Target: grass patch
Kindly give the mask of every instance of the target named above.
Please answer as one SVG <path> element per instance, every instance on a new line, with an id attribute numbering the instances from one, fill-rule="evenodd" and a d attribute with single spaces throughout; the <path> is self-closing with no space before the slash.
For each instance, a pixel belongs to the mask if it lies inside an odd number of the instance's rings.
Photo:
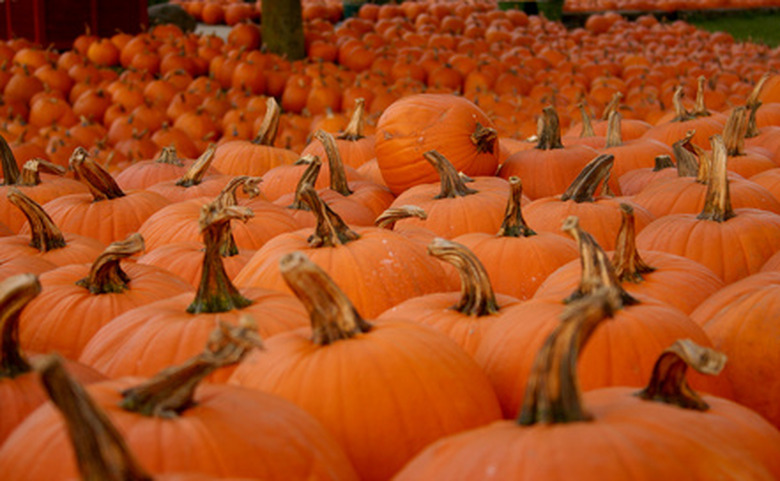
<path id="1" fill-rule="evenodd" d="M 692 14 L 685 18 L 688 22 L 700 28 L 710 31 L 725 31 L 729 33 L 738 41 L 748 41 L 765 44 L 776 48 L 780 43 L 780 11 L 776 10 L 735 13 L 728 13 L 718 16 L 707 14 Z"/>

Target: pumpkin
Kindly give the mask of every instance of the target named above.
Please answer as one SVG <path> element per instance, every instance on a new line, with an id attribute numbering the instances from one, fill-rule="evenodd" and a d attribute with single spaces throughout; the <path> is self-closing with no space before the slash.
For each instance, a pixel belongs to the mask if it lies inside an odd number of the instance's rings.
<path id="1" fill-rule="evenodd" d="M 365 100 L 361 98 L 355 100 L 355 107 L 349 123 L 339 135 L 335 139 L 335 146 L 345 165 L 356 169 L 368 161 L 375 157 L 374 147 L 375 139 L 374 135 L 364 135 L 365 117 Z M 315 155 L 321 158 L 326 158 L 328 155 L 325 149 L 325 144 L 321 142 L 310 142 L 301 153 L 301 156 L 308 155 Z"/>
<path id="2" fill-rule="evenodd" d="M 697 104 L 691 112 L 684 107 L 682 100 L 684 89 L 679 86 L 675 91 L 673 98 L 673 112 L 667 119 L 660 119 L 659 123 L 644 133 L 642 138 L 656 140 L 670 146 L 679 139 L 684 137 L 687 131 L 694 131 L 693 141 L 698 145 L 703 145 L 712 135 L 721 134 L 726 120 L 722 114 L 713 115 L 703 106 L 703 99 L 702 95 L 697 95 Z M 699 93 L 703 88 L 703 81 L 699 82 Z"/>
<path id="3" fill-rule="evenodd" d="M 393 194 L 397 195 L 413 186 L 437 181 L 437 172 L 423 159 L 423 153 L 436 149 L 453 164 L 456 170 L 470 176 L 489 176 L 494 174 L 498 165 L 498 145 L 496 132 L 491 121 L 480 108 L 465 98 L 444 94 L 417 94 L 401 98 L 384 110 L 377 123 L 375 142 L 376 157 L 385 182 Z"/>
<path id="4" fill-rule="evenodd" d="M 653 139 L 645 139 L 637 138 L 633 140 L 623 140 L 621 125 L 623 116 L 617 111 L 613 111 L 608 118 L 608 126 L 606 134 L 606 142 L 604 148 L 599 150 L 599 154 L 611 154 L 615 157 L 611 174 L 617 179 L 632 170 L 653 166 L 656 155 L 672 155 L 672 150 L 670 146 Z"/>
<path id="5" fill-rule="evenodd" d="M 369 481 L 389 478 L 426 445 L 441 436 L 482 425 L 498 419 L 500 412 L 493 392 L 476 363 L 456 344 L 444 335 L 429 328 L 403 320 L 369 322 L 361 317 L 357 308 L 325 272 L 300 252 L 293 252 L 279 259 L 279 267 L 287 283 L 309 312 L 312 327 L 274 336 L 265 343 L 267 350 L 252 355 L 234 371 L 231 382 L 250 388 L 273 393 L 296 403 L 322 422 L 344 449 L 362 479 Z"/>
<path id="6" fill-rule="evenodd" d="M 215 174 L 211 167 L 216 147 L 212 144 L 204 151 L 202 155 L 185 170 L 182 175 L 174 179 L 161 181 L 148 186 L 146 190 L 158 193 L 173 203 L 189 199 L 201 197 L 214 197 L 229 183 L 231 177 L 223 174 Z"/>
<path id="7" fill-rule="evenodd" d="M 671 178 L 676 175 L 674 162 L 670 155 L 660 155 L 655 157 L 653 167 L 647 167 L 635 169 L 620 176 L 618 180 L 622 194 L 626 196 L 634 196 L 640 192 L 648 185 L 659 179 Z"/>
<path id="8" fill-rule="evenodd" d="M 175 146 L 170 145 L 162 148 L 156 159 L 150 160 L 142 160 L 134 163 L 121 171 L 116 177 L 116 182 L 122 189 L 133 190 L 145 189 L 156 184 L 166 181 L 174 180 L 185 174 L 195 161 L 179 158 Z M 214 151 L 207 150 L 201 156 L 213 158 Z M 217 171 L 208 166 L 209 173 L 213 175 Z"/>

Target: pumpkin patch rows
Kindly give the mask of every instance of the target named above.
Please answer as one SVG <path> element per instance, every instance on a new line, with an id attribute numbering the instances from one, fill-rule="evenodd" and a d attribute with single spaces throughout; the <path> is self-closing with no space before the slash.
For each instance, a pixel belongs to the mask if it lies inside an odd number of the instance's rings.
<path id="1" fill-rule="evenodd" d="M 678 479 L 780 479 L 780 378 L 775 371 L 780 335 L 776 286 L 780 255 L 780 51 L 646 16 L 632 22 L 612 14 L 605 25 L 574 29 L 489 2 L 409 2 L 365 6 L 347 20 L 306 3 L 307 60 L 291 61 L 259 49 L 262 32 L 252 23 L 236 22 L 226 40 L 161 24 L 141 34 L 100 38 L 84 33 L 67 52 L 52 51 L 18 38 L 0 43 L 0 165 L 0 470 L 4 479 L 254 479 L 381 480 L 674 477 Z"/>

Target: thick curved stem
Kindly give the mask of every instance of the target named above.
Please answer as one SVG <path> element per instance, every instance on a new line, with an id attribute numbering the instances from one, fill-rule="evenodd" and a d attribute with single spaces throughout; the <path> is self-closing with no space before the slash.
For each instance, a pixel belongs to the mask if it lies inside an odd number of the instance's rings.
<path id="1" fill-rule="evenodd" d="M 119 293 L 127 290 L 130 279 L 120 266 L 120 261 L 144 250 L 144 242 L 142 236 L 137 233 L 133 233 L 124 240 L 115 242 L 109 245 L 94 262 L 87 277 L 79 280 L 76 284 L 87 289 L 93 294 Z"/>
<path id="2" fill-rule="evenodd" d="M 350 300 L 325 272 L 300 252 L 293 252 L 282 257 L 279 264 L 282 275 L 285 281 L 307 310 L 309 314 L 312 328 L 312 342 L 318 345 L 324 346 L 340 340 L 352 338 L 371 329 L 371 324 L 364 320 L 357 311 Z"/>
<path id="3" fill-rule="evenodd" d="M 672 98 L 673 107 L 675 111 L 675 117 L 671 120 L 674 122 L 681 122 L 689 120 L 695 118 L 691 113 L 686 110 L 683 104 L 682 99 L 684 95 L 684 90 L 682 86 L 679 86 L 675 91 Z"/>
<path id="4" fill-rule="evenodd" d="M 311 210 L 309 206 L 303 199 L 301 194 L 305 189 L 310 188 L 314 189 L 316 181 L 321 170 L 322 163 L 317 155 L 306 155 L 295 163 L 299 165 L 305 162 L 307 166 L 298 182 L 296 186 L 293 203 L 287 208 L 306 211 Z"/>
<path id="5" fill-rule="evenodd" d="M 197 293 L 193 301 L 187 308 L 187 312 L 195 314 L 200 313 L 212 313 L 225 312 L 245 307 L 251 304 L 250 300 L 243 296 L 233 284 L 224 268 L 222 250 L 227 241 L 228 237 L 232 237 L 230 230 L 230 221 L 235 219 L 245 221 L 253 216 L 252 211 L 246 207 L 234 206 L 222 206 L 216 201 L 202 206 L 199 222 L 200 230 L 204 238 L 205 250 L 201 277 Z"/>
<path id="6" fill-rule="evenodd" d="M 316 217 L 317 221 L 314 233 L 308 238 L 308 242 L 311 247 L 333 247 L 337 245 L 343 245 L 360 238 L 359 234 L 349 228 L 349 226 L 322 200 L 314 189 L 310 187 L 306 187 L 300 192 L 301 198 L 309 207 Z"/>
<path id="7" fill-rule="evenodd" d="M 766 82 L 772 75 L 767 71 L 759 80 L 750 95 L 746 100 L 745 107 L 749 110 L 748 121 L 748 125 L 745 136 L 747 138 L 752 138 L 758 136 L 760 133 L 756 120 L 757 112 L 762 103 L 758 98 Z"/>
<path id="8" fill-rule="evenodd" d="M 497 236 L 502 237 L 529 237 L 537 234 L 527 224 L 523 216 L 522 209 L 522 196 L 523 188 L 521 179 L 515 176 L 509 177 L 510 190 L 510 194 L 505 211 L 504 219 Z"/>
<path id="9" fill-rule="evenodd" d="M 710 407 L 688 384 L 686 378 L 686 371 L 689 366 L 701 373 L 712 375 L 718 375 L 725 366 L 726 355 L 709 348 L 703 347 L 688 339 L 677 341 L 663 352 L 656 362 L 651 378 L 646 388 L 635 394 L 639 397 L 646 400 L 671 404 L 686 409 L 705 411 Z"/>
<path id="10" fill-rule="evenodd" d="M 562 201 L 572 200 L 577 203 L 588 202 L 593 202 L 595 192 L 600 184 L 606 183 L 611 169 L 614 162 L 614 155 L 610 154 L 600 154 L 586 165 L 567 189 L 561 196 Z"/>
<path id="11" fill-rule="evenodd" d="M 495 152 L 496 144 L 498 137 L 496 130 L 492 128 L 484 126 L 477 122 L 474 132 L 470 135 L 471 142 L 475 146 L 478 153 L 491 153 Z"/>
<path id="12" fill-rule="evenodd" d="M 591 117 L 584 102 L 579 102 L 578 107 L 580 112 L 582 123 L 582 129 L 580 134 L 580 138 L 594 137 L 596 135 L 592 124 Z"/>
<path id="13" fill-rule="evenodd" d="M 281 109 L 276 101 L 273 97 L 269 97 L 267 101 L 267 106 L 264 118 L 257 135 L 251 142 L 257 145 L 272 146 L 276 138 L 278 130 L 281 112 Z"/>
<path id="14" fill-rule="evenodd" d="M 441 238 L 436 238 L 428 247 L 429 254 L 454 266 L 459 274 L 461 281 L 461 296 L 458 302 L 451 308 L 465 315 L 479 317 L 497 313 L 499 309 L 487 271 L 477 257 L 466 246 Z"/>
<path id="15" fill-rule="evenodd" d="M 62 233 L 50 217 L 39 204 L 27 196 L 21 191 L 15 187 L 11 187 L 8 192 L 7 197 L 9 201 L 23 212 L 28 221 L 31 231 L 31 239 L 30 246 L 43 253 L 66 246 L 66 242 Z"/>
<path id="16" fill-rule="evenodd" d="M 527 426 L 539 423 L 566 423 L 587 421 L 592 418 L 584 409 L 577 373 L 577 360 L 579 353 L 599 324 L 611 316 L 619 307 L 619 301 L 608 290 L 602 289 L 569 305 L 561 318 L 561 322 L 549 336 L 537 355 L 529 379 L 521 411 L 517 419 L 518 424 Z"/>
<path id="17" fill-rule="evenodd" d="M 698 158 L 694 150 L 691 140 L 695 134 L 695 130 L 691 130 L 686 133 L 685 137 L 679 140 L 673 144 L 672 149 L 676 160 L 677 166 L 678 177 L 696 177 L 699 182 L 699 176 L 702 172 L 702 169 L 708 169 L 708 163 L 705 162 L 705 166 L 701 166 Z M 706 176 L 702 181 L 702 183 L 706 182 Z"/>
<path id="18" fill-rule="evenodd" d="M 375 226 L 381 228 L 389 230 L 393 230 L 397 221 L 413 217 L 423 220 L 427 219 L 427 214 L 423 209 L 417 206 L 409 205 L 402 205 L 404 206 L 392 207 L 385 210 L 374 222 Z"/>
<path id="19" fill-rule="evenodd" d="M 629 204 L 621 203 L 620 205 L 622 220 L 621 226 L 616 241 L 616 249 L 612 261 L 617 279 L 621 282 L 641 283 L 645 280 L 643 276 L 656 270 L 645 263 L 639 254 L 636 244 L 636 240 L 634 210 Z"/>
<path id="20" fill-rule="evenodd" d="M 733 109 L 725 124 L 722 136 L 728 156 L 737 156 L 744 155 L 744 143 L 748 125 L 748 118 L 746 108 L 742 106 Z"/>
<path id="21" fill-rule="evenodd" d="M 250 316 L 242 316 L 238 326 L 233 325 L 220 321 L 208 340 L 204 351 L 178 366 L 165 369 L 143 384 L 123 391 L 120 405 L 123 409 L 150 417 L 173 418 L 177 417 L 194 404 L 194 396 L 196 388 L 203 379 L 217 369 L 240 362 L 251 349 L 263 347 L 255 322 Z"/>
<path id="22" fill-rule="evenodd" d="M 116 198 L 123 197 L 125 194 L 110 174 L 99 164 L 90 158 L 86 150 L 81 147 L 77 147 L 74 151 L 69 160 L 69 165 L 75 172 L 80 180 L 87 185 L 95 201 L 110 200 Z"/>
<path id="23" fill-rule="evenodd" d="M 612 113 L 619 111 L 620 102 L 624 95 L 620 92 L 615 92 L 615 93 L 610 100 L 610 102 L 606 105 L 602 114 L 601 120 L 608 120 Z"/>
<path id="24" fill-rule="evenodd" d="M 563 148 L 561 137 L 560 121 L 557 112 L 554 107 L 548 106 L 543 109 L 543 114 L 540 120 L 541 127 L 539 133 L 539 139 L 536 147 L 537 149 L 548 150 L 560 148 Z"/>
<path id="25" fill-rule="evenodd" d="M 341 140 L 356 141 L 365 138 L 363 134 L 365 122 L 365 99 L 359 98 L 355 100 L 355 109 L 350 119 L 350 121 L 342 133 L 337 138 Z"/>
<path id="26" fill-rule="evenodd" d="M 437 171 L 440 177 L 441 187 L 440 193 L 434 197 L 437 199 L 461 197 L 479 192 L 468 187 L 465 180 L 459 175 L 450 161 L 437 151 L 433 150 L 424 153 L 423 156 L 428 162 L 432 164 Z"/>
<path id="27" fill-rule="evenodd" d="M 704 93 L 706 85 L 706 78 L 703 76 L 699 76 L 697 80 L 697 93 L 695 101 L 694 109 L 689 113 L 695 118 L 704 117 L 713 115 L 707 109 L 705 104 Z"/>
<path id="28" fill-rule="evenodd" d="M 208 171 L 214 158 L 216 148 L 216 144 L 210 144 L 206 150 L 201 155 L 176 182 L 175 185 L 183 187 L 191 187 L 200 184 Z"/>
<path id="29" fill-rule="evenodd" d="M 31 367 L 27 360 L 20 351 L 19 340 L 19 316 L 22 309 L 34 298 L 40 293 L 41 289 L 37 276 L 30 274 L 20 274 L 6 278 L 0 284 L 0 379 L 7 378 L 13 378 L 30 371 Z"/>
<path id="30" fill-rule="evenodd" d="M 717 222 L 724 222 L 736 215 L 731 204 L 727 166 L 728 157 L 725 145 L 722 139 L 718 134 L 711 138 L 712 148 L 712 163 L 705 201 L 702 212 L 696 217 L 701 220 L 709 220 Z"/>
<path id="31" fill-rule="evenodd" d="M 330 173 L 330 189 L 339 193 L 344 196 L 348 196 L 353 193 L 349 188 L 346 174 L 343 162 L 334 137 L 329 133 L 320 129 L 314 133 L 314 137 L 321 142 L 328 158 Z"/>
<path id="32" fill-rule="evenodd" d="M 606 140 L 605 148 L 616 147 L 623 144 L 622 133 L 621 128 L 622 116 L 616 109 L 613 112 L 609 114 L 608 120 Z"/>
<path id="33" fill-rule="evenodd" d="M 20 179 L 18 185 L 23 186 L 35 186 L 41 183 L 40 175 L 41 171 L 56 175 L 63 176 L 66 172 L 64 167 L 57 165 L 43 159 L 36 158 L 26 161 L 22 168 Z"/>

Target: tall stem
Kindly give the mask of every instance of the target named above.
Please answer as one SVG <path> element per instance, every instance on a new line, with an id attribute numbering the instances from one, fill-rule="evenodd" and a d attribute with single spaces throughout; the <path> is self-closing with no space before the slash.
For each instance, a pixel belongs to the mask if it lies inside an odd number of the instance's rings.
<path id="1" fill-rule="evenodd" d="M 191 187 L 202 183 L 203 178 L 208 171 L 214 158 L 216 148 L 216 144 L 211 144 L 201 155 L 176 182 L 175 185 L 183 187 Z"/>
<path id="2" fill-rule="evenodd" d="M 527 224 L 523 216 L 522 209 L 522 196 L 523 188 L 521 179 L 515 176 L 509 177 L 510 190 L 510 194 L 505 211 L 504 219 L 497 236 L 502 237 L 529 237 L 537 234 Z"/>
<path id="3" fill-rule="evenodd" d="M 634 210 L 629 204 L 621 203 L 620 205 L 622 220 L 616 243 L 616 249 L 612 261 L 617 279 L 621 282 L 641 283 L 645 280 L 643 276 L 656 270 L 644 262 L 637 249 L 636 240 Z"/>
<path id="4" fill-rule="evenodd" d="M 733 109 L 725 124 L 722 136 L 728 156 L 739 156 L 744 155 L 744 143 L 748 125 L 748 119 L 747 112 L 745 107 L 740 106 Z"/>
<path id="5" fill-rule="evenodd" d="M 606 183 L 610 171 L 614 162 L 614 155 L 610 154 L 601 154 L 586 165 L 567 189 L 561 196 L 562 201 L 572 200 L 577 203 L 590 202 L 594 202 L 594 194 L 600 184 Z"/>
<path id="6" fill-rule="evenodd" d="M 320 129 L 314 133 L 314 137 L 321 142 L 326 153 L 328 159 L 330 171 L 330 188 L 344 196 L 350 196 L 353 192 L 349 189 L 347 178 L 342 159 L 334 138 L 330 133 Z"/>
<path id="7" fill-rule="evenodd" d="M 616 110 L 609 114 L 608 120 L 606 140 L 605 148 L 616 147 L 622 145 L 623 143 L 621 128 L 622 115 Z"/>
<path id="8" fill-rule="evenodd" d="M 22 211 L 29 223 L 31 232 L 31 239 L 30 246 L 36 249 L 42 253 L 61 248 L 66 247 L 66 242 L 62 233 L 51 218 L 39 204 L 15 187 L 11 187 L 8 192 L 7 197 L 10 202 Z"/>
<path id="9" fill-rule="evenodd" d="M 69 160 L 69 164 L 75 172 L 80 180 L 87 185 L 95 201 L 109 200 L 121 197 L 125 195 L 119 186 L 110 174 L 99 164 L 90 158 L 86 150 L 81 147 L 77 147 L 74 151 Z"/>
<path id="10" fill-rule="evenodd" d="M 267 106 L 264 118 L 257 135 L 251 142 L 257 145 L 272 146 L 276 138 L 278 130 L 281 112 L 281 109 L 276 101 L 273 97 L 269 97 L 266 104 Z"/>
<path id="11" fill-rule="evenodd" d="M 728 156 L 723 139 L 718 135 L 711 137 L 712 149 L 712 163 L 705 201 L 702 212 L 696 217 L 701 220 L 709 220 L 719 222 L 724 222 L 736 215 L 732 208 L 729 190 L 729 183 L 727 167 Z"/>
<path id="12" fill-rule="evenodd" d="M 553 107 L 549 106 L 543 109 L 543 114 L 540 121 L 542 126 L 539 133 L 539 139 L 536 147 L 537 149 L 548 150 L 562 148 L 560 124 L 559 118 L 556 111 Z"/>
<path id="13" fill-rule="evenodd" d="M 27 360 L 20 351 L 19 340 L 19 316 L 23 308 L 41 292 L 41 286 L 37 277 L 32 274 L 20 274 L 6 278 L 0 284 L 0 379 L 7 378 L 13 378 L 30 371 L 31 367 Z"/>

